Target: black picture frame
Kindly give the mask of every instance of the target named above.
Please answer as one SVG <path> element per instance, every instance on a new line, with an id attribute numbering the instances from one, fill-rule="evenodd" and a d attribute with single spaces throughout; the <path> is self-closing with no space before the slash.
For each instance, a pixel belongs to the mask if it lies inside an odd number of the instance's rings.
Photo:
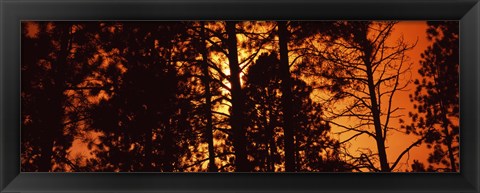
<path id="1" fill-rule="evenodd" d="M 0 0 L 0 156 L 0 192 L 166 192 L 480 192 L 479 148 L 480 98 L 480 0 L 392 0 L 388 1 L 376 0 L 175 0 L 114 0 Z M 460 77 L 461 169 L 460 173 L 20 173 L 20 34 L 20 21 L 25 20 L 340 20 L 460 20 Z"/>

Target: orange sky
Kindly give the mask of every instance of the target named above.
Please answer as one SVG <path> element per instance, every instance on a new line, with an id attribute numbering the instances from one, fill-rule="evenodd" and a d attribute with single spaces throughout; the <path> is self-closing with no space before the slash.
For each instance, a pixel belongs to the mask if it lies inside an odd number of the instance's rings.
<path id="1" fill-rule="evenodd" d="M 410 58 L 409 63 L 413 63 L 412 67 L 412 80 L 418 77 L 417 71 L 419 67 L 420 54 L 431 44 L 426 37 L 426 32 L 427 26 L 425 21 L 404 21 L 395 25 L 394 30 L 389 39 L 392 43 L 403 36 L 407 43 L 412 44 L 417 41 L 416 47 L 406 53 Z M 391 132 L 386 141 L 388 159 L 390 163 L 394 162 L 397 157 L 401 152 L 418 138 L 417 136 Z M 431 151 L 427 149 L 425 145 L 413 148 L 408 155 L 404 156 L 400 164 L 396 167 L 396 171 L 404 171 L 408 168 L 409 170 L 414 158 L 422 162 L 427 163 L 426 159 Z M 402 92 L 397 92 L 394 98 L 394 106 L 406 108 L 399 113 L 405 115 L 404 119 L 409 121 L 407 115 L 409 111 L 413 111 L 413 105 L 410 101 L 409 94 L 414 93 L 415 85 L 411 84 L 406 88 L 410 91 Z M 361 136 L 352 141 L 352 146 L 348 148 L 350 152 L 354 152 L 359 148 L 369 148 L 375 152 L 376 148 L 374 141 L 366 136 Z M 89 157 L 93 156 L 88 149 L 86 144 L 80 139 L 75 139 L 71 148 L 68 150 L 70 157 L 81 155 Z M 34 37 L 36 34 L 39 27 L 31 23 L 27 25 L 27 36 Z M 391 126 L 400 128 L 398 121 L 399 120 L 393 119 L 390 124 Z M 336 139 L 343 140 L 349 137 L 345 135 L 341 135 Z M 334 132 L 342 131 L 339 127 L 332 126 Z M 94 134 L 90 137 L 95 137 L 99 134 Z M 241 57 L 246 54 L 240 54 Z"/>
<path id="2" fill-rule="evenodd" d="M 394 30 L 390 38 L 391 41 L 395 41 L 403 35 L 407 43 L 411 44 L 418 40 L 417 45 L 406 54 L 410 57 L 410 62 L 413 63 L 412 75 L 412 79 L 418 77 L 417 71 L 419 66 L 420 55 L 430 43 L 426 38 L 426 32 L 427 26 L 425 21 L 404 21 L 395 25 Z M 412 135 L 406 135 L 399 133 L 395 133 L 388 137 L 386 142 L 388 158 L 389 162 L 393 162 L 401 152 L 419 137 Z M 410 164 L 413 163 L 414 158 L 426 163 L 429 151 L 424 144 L 423 146 L 414 148 L 410 152 L 410 160 L 408 155 L 404 156 L 400 164 L 395 169 L 399 171 L 405 171 L 405 169 L 410 169 Z M 394 97 L 394 105 L 407 108 L 400 113 L 407 115 L 407 113 L 413 109 L 413 105 L 410 101 L 409 96 L 410 92 L 398 92 Z M 360 148 L 369 148 L 374 151 L 377 149 L 374 142 L 366 136 L 361 136 L 352 141 L 352 145 L 349 149 L 349 151 L 353 152 Z M 70 153 L 72 155 L 82 154 L 88 157 L 92 156 L 89 151 L 86 145 L 77 138 L 73 143 Z M 390 125 L 399 127 L 398 120 L 393 120 Z M 407 89 L 413 91 L 416 87 L 411 83 Z M 339 131 L 339 127 L 332 126 L 334 132 Z M 348 138 L 345 136 L 339 136 L 339 139 L 343 139 Z M 224 72 L 228 74 L 228 70 Z"/>
<path id="3" fill-rule="evenodd" d="M 426 32 L 427 26 L 425 21 L 403 21 L 396 24 L 388 42 L 393 43 L 402 36 L 408 44 L 412 44 L 419 40 L 414 48 L 406 53 L 410 58 L 409 63 L 413 63 L 412 68 L 412 80 L 420 76 L 417 72 L 419 68 L 420 54 L 431 44 L 426 37 Z M 390 132 L 388 137 L 386 139 L 387 155 L 389 163 L 393 163 L 401 152 L 405 150 L 409 145 L 416 141 L 418 137 L 414 135 L 407 135 L 397 132 Z M 404 171 L 407 169 L 411 169 L 410 166 L 413 162 L 413 158 L 424 163 L 427 163 L 428 154 L 432 151 L 426 148 L 426 144 L 412 149 L 411 149 L 409 154 L 404 155 L 401 161 L 395 169 L 397 171 Z M 412 83 L 406 88 L 408 91 L 395 93 L 393 100 L 393 106 L 405 108 L 397 113 L 405 115 L 403 119 L 408 121 L 408 112 L 413 111 L 413 103 L 410 102 L 409 94 L 413 93 L 415 89 L 415 85 Z M 351 146 L 348 150 L 352 153 L 355 152 L 360 148 L 368 148 L 375 152 L 376 152 L 376 145 L 370 137 L 363 135 L 352 141 Z M 400 128 L 398 120 L 394 119 L 390 121 L 390 126 Z M 347 139 L 350 135 L 341 135 L 339 137 L 340 141 Z M 332 126 L 333 132 L 343 131 L 339 127 Z"/>
<path id="4" fill-rule="evenodd" d="M 417 72 L 420 66 L 419 62 L 421 58 L 420 55 L 431 43 L 426 39 L 426 31 L 427 27 L 426 22 L 417 22 L 411 21 L 409 22 L 401 22 L 395 26 L 395 30 L 392 35 L 392 39 L 396 39 L 403 34 L 406 41 L 411 43 L 418 40 L 417 45 L 409 52 L 410 62 L 412 62 L 412 79 L 416 79 L 420 76 Z M 413 136 L 395 135 L 387 139 L 387 152 L 389 156 L 389 161 L 394 161 L 399 154 L 414 141 L 418 138 Z M 409 96 L 415 89 L 415 84 L 411 84 L 406 88 L 412 92 L 399 92 L 394 99 L 397 105 L 407 108 L 401 112 L 406 115 L 408 111 L 413 110 L 413 105 L 410 101 Z M 429 152 L 431 151 L 426 149 L 426 146 L 414 148 L 410 152 L 410 160 L 407 162 L 408 157 L 403 157 L 403 162 L 409 163 L 408 164 L 408 169 L 410 169 L 410 165 L 413 161 L 413 158 L 417 159 L 425 163 Z M 392 121 L 392 126 L 399 126 L 398 121 Z M 407 168 L 400 166 L 396 169 L 403 170 Z"/>

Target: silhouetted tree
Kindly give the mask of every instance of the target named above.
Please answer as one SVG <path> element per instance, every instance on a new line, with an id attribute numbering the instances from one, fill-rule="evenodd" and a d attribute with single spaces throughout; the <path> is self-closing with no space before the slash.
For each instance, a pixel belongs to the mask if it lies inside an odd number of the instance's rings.
<path id="1" fill-rule="evenodd" d="M 278 29 L 280 57 L 280 69 L 281 85 L 282 95 L 283 115 L 285 139 L 285 168 L 287 172 L 296 171 L 295 157 L 294 142 L 294 134 L 295 132 L 292 121 L 293 116 L 292 111 L 292 91 L 290 69 L 288 54 L 288 48 L 289 34 L 287 28 L 287 21 L 278 21 Z"/>
<path id="2" fill-rule="evenodd" d="M 201 22 L 201 40 L 202 48 L 200 48 L 203 62 L 202 63 L 203 82 L 205 89 L 205 109 L 206 123 L 206 127 L 205 131 L 208 144 L 209 164 L 208 170 L 215 173 L 218 169 L 215 163 L 215 154 L 214 145 L 213 130 L 212 103 L 212 97 L 210 83 L 211 85 L 211 79 L 210 75 L 209 68 L 208 56 L 206 31 L 204 22 Z"/>
<path id="3" fill-rule="evenodd" d="M 414 81 L 415 85 L 417 86 L 414 94 L 410 95 L 411 101 L 415 103 L 414 108 L 418 111 L 410 114 L 413 123 L 406 126 L 407 131 L 420 136 L 428 135 L 425 141 L 429 148 L 433 148 L 433 152 L 429 155 L 428 162 L 432 164 L 440 164 L 446 166 L 444 170 L 454 172 L 458 171 L 459 143 L 459 52 L 458 48 L 459 44 L 459 29 L 458 22 L 454 21 L 441 22 L 428 22 L 427 36 L 434 43 L 426 49 L 421 55 L 420 68 L 417 72 L 423 77 Z"/>
<path id="4" fill-rule="evenodd" d="M 207 64 L 212 73 L 210 79 L 212 86 L 216 86 L 212 90 L 212 99 L 213 104 L 212 114 L 214 119 L 213 124 L 214 133 L 218 146 L 216 153 L 222 164 L 218 167 L 220 171 L 228 171 L 233 169 L 235 158 L 231 156 L 235 151 L 235 138 L 232 113 L 233 111 L 232 103 L 233 95 L 233 90 L 230 73 L 230 67 L 229 62 L 231 43 L 224 22 L 205 22 L 204 28 L 196 22 L 187 22 L 190 30 L 194 31 L 197 35 L 193 37 L 200 41 L 204 39 L 206 44 L 200 42 L 196 49 L 201 51 L 206 47 L 208 52 L 202 55 L 211 55 L 211 58 L 206 57 L 206 60 L 199 61 L 202 65 Z M 237 55 L 238 63 L 239 77 L 242 76 L 243 70 L 247 68 L 270 41 L 273 37 L 272 30 L 268 30 L 271 23 L 243 22 L 236 22 L 235 27 L 236 37 L 240 37 L 242 41 L 237 44 L 237 53 L 242 53 L 242 58 Z M 257 28 L 262 28 L 259 32 Z M 224 112 L 226 108 L 229 112 Z M 203 160 L 200 160 L 198 164 Z"/>
<path id="5" fill-rule="evenodd" d="M 31 166 L 27 171 L 44 171 L 61 170 L 65 167 L 73 167 L 68 160 L 67 152 L 77 132 L 76 128 L 84 115 L 78 112 L 83 110 L 71 102 L 70 90 L 77 90 L 76 86 L 89 72 L 100 64 L 98 60 L 92 59 L 96 52 L 94 32 L 99 30 L 96 21 L 88 24 L 77 22 L 23 22 L 22 45 L 22 64 L 22 109 L 22 154 L 23 164 Z M 36 31 L 36 35 L 29 37 L 27 33 Z M 28 25 L 37 26 L 37 29 L 27 29 Z"/>
<path id="6" fill-rule="evenodd" d="M 22 28 L 22 171 L 133 171 L 156 172 L 207 171 L 270 172 L 279 171 L 296 172 L 393 171 L 406 153 L 424 141 L 434 148 L 427 168 L 416 159 L 411 166 L 413 171 L 437 171 L 433 164 L 443 164 L 449 168 L 441 171 L 457 171 L 458 153 L 458 80 L 458 26 L 448 22 L 430 22 L 429 35 L 434 44 L 423 53 L 420 72 L 422 79 L 417 81 L 417 89 L 412 99 L 416 104 L 417 113 L 411 113 L 413 124 L 407 126 L 407 131 L 418 135 L 418 140 L 411 144 L 392 162 L 388 162 L 385 142 L 389 133 L 400 129 L 391 126 L 390 122 L 400 117 L 400 108 L 393 102 L 395 93 L 404 89 L 409 82 L 406 52 L 413 47 L 400 39 L 395 44 L 388 41 L 396 22 L 338 21 L 316 22 L 278 21 L 222 21 L 138 22 L 24 22 Z M 365 135 L 372 138 L 377 149 L 363 151 L 358 155 L 349 153 L 347 144 L 352 140 Z M 332 137 L 331 125 L 344 130 L 339 133 L 347 138 L 340 142 Z M 78 154 L 75 144 L 79 142 L 88 147 L 86 152 Z M 354 121 L 346 123 L 340 121 L 350 118 Z M 446 97 L 439 93 L 450 93 Z"/>
<path id="7" fill-rule="evenodd" d="M 248 72 L 244 78 L 245 85 L 247 117 L 246 124 L 248 126 L 247 141 L 249 145 L 247 145 L 248 154 L 253 157 L 252 169 L 255 171 L 281 171 L 281 167 L 285 162 L 287 156 L 280 154 L 285 150 L 283 130 L 284 129 L 283 108 L 283 101 L 281 95 L 280 62 L 276 53 L 270 54 L 262 54 L 255 63 L 248 68 Z M 340 161 L 336 154 L 339 144 L 328 136 L 330 128 L 327 122 L 322 119 L 321 107 L 310 98 L 313 89 L 300 79 L 292 79 L 293 84 L 292 93 L 293 99 L 288 105 L 292 105 L 292 125 L 295 129 L 295 143 L 293 148 L 296 155 L 295 165 L 297 169 L 294 171 L 343 171 L 347 170 L 346 164 Z M 333 166 L 333 162 L 338 163 Z"/>
<path id="8" fill-rule="evenodd" d="M 294 148 L 296 160 L 295 159 L 296 171 L 305 171 L 342 172 L 350 170 L 350 166 L 342 160 L 339 156 L 340 145 L 338 141 L 331 138 L 330 135 L 330 125 L 323 119 L 323 107 L 318 103 L 313 101 L 310 96 L 313 92 L 313 88 L 300 79 L 293 79 L 293 87 L 292 89 L 293 97 L 291 106 L 293 111 L 293 126 L 295 129 L 295 144 Z"/>
<path id="9" fill-rule="evenodd" d="M 386 44 L 396 22 L 371 22 L 367 21 L 357 22 L 341 22 L 339 25 L 340 38 L 336 39 L 326 37 L 321 40 L 327 47 L 318 51 L 320 59 L 318 64 L 311 66 L 311 71 L 324 81 L 331 94 L 330 103 L 342 102 L 347 105 L 339 111 L 332 107 L 328 112 L 332 118 L 330 123 L 344 129 L 347 132 L 353 133 L 351 137 L 340 143 L 345 143 L 361 135 L 366 135 L 372 138 L 377 147 L 377 153 L 364 152 L 359 156 L 348 155 L 355 160 L 356 164 L 369 170 L 387 172 L 392 171 L 396 166 L 404 154 L 423 140 L 422 138 L 407 147 L 397 158 L 393 163 L 388 162 L 385 142 L 388 132 L 398 130 L 390 126 L 391 119 L 397 119 L 400 107 L 395 107 L 393 103 L 395 93 L 404 90 L 409 82 L 407 75 L 410 69 L 410 65 L 406 64 L 407 58 L 405 52 L 411 49 L 414 45 L 408 45 L 400 38 L 395 45 Z M 337 123 L 335 118 L 346 118 L 351 117 L 359 119 L 347 125 Z M 379 170 L 375 165 L 375 156 L 378 160 Z M 314 73 L 319 68 L 324 70 Z M 368 129 L 373 126 L 373 130 Z M 406 79 L 408 81 L 399 81 Z"/>
<path id="10" fill-rule="evenodd" d="M 226 21 L 226 31 L 228 35 L 228 60 L 229 64 L 231 89 L 232 102 L 230 119 L 234 137 L 233 136 L 233 140 L 235 151 L 235 161 L 236 171 L 243 172 L 247 171 L 246 140 L 245 130 L 242 119 L 244 106 L 244 95 L 242 92 L 240 81 L 240 67 L 238 61 L 236 22 L 234 21 Z"/>
<path id="11" fill-rule="evenodd" d="M 251 168 L 255 171 L 266 171 L 270 172 L 277 171 L 275 166 L 284 163 L 284 157 L 280 153 L 283 149 L 283 143 L 280 131 L 283 128 L 280 105 L 281 104 L 279 95 L 280 93 L 279 62 L 275 53 L 271 54 L 262 54 L 254 64 L 249 67 L 247 73 L 244 77 L 245 86 L 244 91 L 246 95 L 246 124 L 248 128 L 248 154 L 254 158 Z"/>
<path id="12" fill-rule="evenodd" d="M 193 129 L 197 128 L 198 120 L 193 118 L 192 107 L 187 96 L 190 94 L 186 83 L 187 77 L 182 75 L 176 68 L 178 57 L 185 58 L 183 54 L 174 54 L 179 31 L 183 31 L 182 25 L 167 22 L 158 24 L 154 23 L 145 23 L 137 24 L 129 23 L 119 24 L 118 31 L 113 34 L 113 38 L 124 39 L 123 43 L 110 45 L 109 50 L 117 52 L 121 63 L 110 65 L 106 74 L 113 75 L 112 79 L 117 79 L 111 98 L 100 102 L 98 107 L 91 112 L 96 118 L 92 120 L 92 125 L 97 131 L 105 133 L 101 138 L 103 149 L 109 149 L 105 151 L 98 151 L 106 170 L 135 171 L 176 171 L 182 168 L 180 161 L 184 155 L 190 158 L 188 146 L 197 144 L 197 136 Z M 125 69 L 118 68 L 119 64 L 123 65 Z"/>

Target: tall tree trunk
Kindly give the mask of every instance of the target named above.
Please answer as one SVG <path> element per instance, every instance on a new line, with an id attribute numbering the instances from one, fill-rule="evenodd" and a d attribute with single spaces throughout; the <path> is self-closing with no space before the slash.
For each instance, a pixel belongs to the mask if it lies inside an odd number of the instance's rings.
<path id="1" fill-rule="evenodd" d="M 272 147 L 272 143 L 274 136 L 273 137 L 273 132 L 270 125 L 271 125 L 271 117 L 270 117 L 267 119 L 268 114 L 265 112 L 264 116 L 262 117 L 264 122 L 265 134 L 265 144 L 266 150 L 265 148 L 266 156 L 266 167 L 267 171 L 272 172 L 271 167 L 273 160 L 272 158 L 273 152 L 271 152 Z"/>
<path id="2" fill-rule="evenodd" d="M 270 121 L 268 125 L 267 130 L 269 134 L 269 145 L 268 147 L 270 152 L 268 156 L 270 161 L 268 162 L 269 166 L 268 167 L 270 172 L 274 172 L 275 168 L 275 155 L 277 150 L 276 149 L 275 139 L 274 130 L 274 125 L 272 124 L 273 112 L 272 107 L 271 109 L 270 107 L 269 112 Z"/>
<path id="3" fill-rule="evenodd" d="M 173 139 L 174 138 L 173 133 L 170 128 L 173 128 L 172 120 L 170 117 L 165 124 L 163 130 L 162 143 L 161 141 L 162 148 L 165 154 L 163 156 L 162 171 L 165 172 L 173 172 L 174 168 L 174 162 L 175 164 L 176 155 L 172 152 L 176 151 L 173 149 L 177 148 Z"/>
<path id="4" fill-rule="evenodd" d="M 271 161 L 271 156 L 269 152 L 270 148 L 270 142 L 272 138 L 273 138 L 272 133 L 270 130 L 270 125 L 268 116 L 267 112 L 270 110 L 263 109 L 261 110 L 265 113 L 259 116 L 262 116 L 260 117 L 263 123 L 262 127 L 265 129 L 263 139 L 264 139 L 263 144 L 265 145 L 265 149 L 262 151 L 264 152 L 262 156 L 262 166 L 266 171 L 270 171 L 270 167 L 269 167 L 272 160 Z M 269 106 L 265 107 L 268 108 Z"/>
<path id="5" fill-rule="evenodd" d="M 47 93 L 47 102 L 50 109 L 47 113 L 46 118 L 43 124 L 43 131 L 41 149 L 42 155 L 41 153 L 39 164 L 39 172 L 47 172 L 51 170 L 53 165 L 52 160 L 54 156 L 53 148 L 59 140 L 59 138 L 63 136 L 63 127 L 64 105 L 66 98 L 64 94 L 66 87 L 65 82 L 66 72 L 65 68 L 70 50 L 71 41 L 70 34 L 70 25 L 60 25 L 62 32 L 60 39 L 60 50 L 54 63 L 52 76 L 54 81 L 45 93 Z"/>
<path id="6" fill-rule="evenodd" d="M 378 155 L 380 160 L 381 172 L 390 172 L 390 168 L 388 163 L 385 146 L 383 133 L 381 123 L 380 114 L 380 110 L 379 105 L 377 101 L 374 81 L 372 65 L 371 61 L 372 53 L 372 46 L 369 42 L 367 38 L 367 32 L 365 32 L 362 37 L 364 41 L 362 46 L 364 50 L 364 56 L 363 61 L 366 67 L 366 72 L 367 76 L 368 86 L 370 96 L 371 108 L 374 123 L 375 133 L 375 140 L 377 145 Z"/>
<path id="7" fill-rule="evenodd" d="M 446 139 L 448 153 L 449 159 L 451 166 L 451 172 L 455 172 L 457 171 L 456 166 L 453 150 L 452 145 L 452 137 L 449 133 L 448 126 L 448 124 L 444 124 L 444 131 Z"/>
<path id="8" fill-rule="evenodd" d="M 449 122 L 447 115 L 448 110 L 445 106 L 445 98 L 441 97 L 439 101 L 441 110 L 440 115 L 442 118 L 442 126 L 443 132 L 445 135 L 445 140 L 447 148 L 448 154 L 448 158 L 451 165 L 450 166 L 452 172 L 456 172 L 457 171 L 455 163 L 455 157 L 453 152 L 452 143 L 452 137 L 448 128 Z M 441 86 L 447 85 L 438 77 L 442 77 L 441 74 L 442 69 L 441 69 L 437 65 L 436 70 L 435 70 L 437 74 L 436 77 L 434 76 L 435 87 L 437 93 L 443 93 L 442 89 L 444 89 L 445 88 Z"/>
<path id="9" fill-rule="evenodd" d="M 449 122 L 446 114 L 447 110 L 444 105 L 443 100 L 442 98 L 440 102 L 440 103 L 442 111 L 441 113 L 442 115 L 442 122 L 443 122 L 442 126 L 444 131 L 446 143 L 448 154 L 449 159 L 451 166 L 450 166 L 452 171 L 450 172 L 455 172 L 457 171 L 455 163 L 455 157 L 453 152 L 452 143 L 452 137 L 450 133 L 448 128 Z"/>
<path id="10" fill-rule="evenodd" d="M 291 76 L 289 68 L 288 51 L 288 47 L 289 35 L 287 31 L 287 26 L 286 21 L 279 21 L 278 24 L 280 55 L 280 74 L 281 84 L 282 98 L 281 96 L 283 111 L 284 130 L 285 156 L 285 168 L 286 172 L 291 172 L 296 171 L 295 161 L 294 142 L 294 128 L 292 122 L 293 115 L 292 110 L 292 104 L 293 100 L 291 84 Z"/>
<path id="11" fill-rule="evenodd" d="M 244 99 L 240 82 L 240 69 L 238 61 L 236 31 L 235 27 L 237 23 L 234 21 L 226 21 L 226 29 L 228 36 L 228 55 L 230 72 L 231 94 L 232 98 L 231 125 L 234 135 L 234 139 L 235 159 L 236 171 L 241 172 L 245 172 L 248 170 L 247 166 L 246 143 L 246 133 L 243 127 L 242 119 L 243 111 Z"/>
<path id="12" fill-rule="evenodd" d="M 213 130 L 212 109 L 211 111 L 212 105 L 212 99 L 210 87 L 210 81 L 211 83 L 208 62 L 208 54 L 207 50 L 205 30 L 205 26 L 204 22 L 201 22 L 201 36 L 202 46 L 201 53 L 203 61 L 202 66 L 203 78 L 203 82 L 205 89 L 205 102 L 206 100 L 205 107 L 206 119 L 207 119 L 205 131 L 206 139 L 208 143 L 209 160 L 208 171 L 217 173 L 218 169 L 215 163 L 215 152 L 214 147 Z"/>
<path id="13" fill-rule="evenodd" d="M 144 156 L 145 154 L 143 166 L 144 171 L 149 172 L 153 171 L 152 170 L 152 164 L 153 160 L 152 155 L 153 148 L 152 150 L 153 142 L 153 129 L 147 129 L 147 132 L 145 133 Z"/>
<path id="14" fill-rule="evenodd" d="M 157 124 L 155 120 L 159 117 L 155 114 L 156 109 L 152 110 L 148 106 L 151 101 L 147 100 L 148 102 L 144 105 L 146 105 L 144 111 L 142 116 L 141 114 L 141 122 L 140 124 L 144 126 L 145 133 L 144 140 L 144 154 L 143 171 L 148 172 L 154 171 L 152 165 L 154 161 L 153 154 L 153 135 L 155 128 Z M 149 67 L 156 65 L 155 57 L 158 53 L 155 50 L 155 44 L 154 38 L 147 38 L 146 43 L 150 50 L 149 56 L 145 62 L 146 68 L 141 67 L 143 71 L 147 71 Z M 153 76 L 149 74 L 145 76 Z"/>

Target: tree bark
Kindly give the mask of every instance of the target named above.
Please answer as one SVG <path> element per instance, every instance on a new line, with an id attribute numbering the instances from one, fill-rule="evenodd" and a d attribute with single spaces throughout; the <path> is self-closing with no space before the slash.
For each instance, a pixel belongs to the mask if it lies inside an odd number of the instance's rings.
<path id="1" fill-rule="evenodd" d="M 208 55 L 206 43 L 205 26 L 204 22 L 201 22 L 201 34 L 202 48 L 201 53 L 203 61 L 202 66 L 203 78 L 203 82 L 205 89 L 205 108 L 206 120 L 207 118 L 205 133 L 208 144 L 209 160 L 208 171 L 217 173 L 218 169 L 215 163 L 215 154 L 213 134 L 213 127 L 212 112 L 211 108 L 212 104 L 212 99 L 210 88 L 210 81 L 211 83 L 208 64 Z"/>
<path id="2" fill-rule="evenodd" d="M 452 137 L 449 131 L 448 126 L 449 125 L 448 122 L 449 122 L 446 114 L 447 110 L 444 105 L 443 99 L 441 99 L 440 103 L 442 110 L 441 115 L 442 113 L 442 122 L 443 122 L 442 126 L 444 131 L 446 143 L 448 154 L 449 160 L 451 165 L 450 166 L 452 171 L 450 172 L 455 172 L 457 171 L 455 163 L 455 157 L 453 152 L 452 143 Z"/>
<path id="3" fill-rule="evenodd" d="M 244 99 L 240 82 L 240 69 L 238 61 L 236 31 L 235 27 L 237 23 L 234 21 L 226 21 L 226 29 L 228 36 L 228 54 L 230 73 L 231 92 L 232 100 L 231 120 L 230 120 L 232 129 L 234 134 L 234 140 L 233 140 L 235 152 L 235 164 L 237 172 L 244 172 L 248 170 L 247 166 L 246 143 L 246 133 L 243 127 L 242 119 L 243 111 Z"/>
<path id="4" fill-rule="evenodd" d="M 285 158 L 285 171 L 290 172 L 296 171 L 295 161 L 294 142 L 294 128 L 292 122 L 293 115 L 292 110 L 292 105 L 291 76 L 289 68 L 288 53 L 288 49 L 287 44 L 289 40 L 289 35 L 287 31 L 287 26 L 286 21 L 280 21 L 278 23 L 280 55 L 280 74 L 281 84 L 282 98 L 281 96 L 283 111 L 284 128 Z"/>
<path id="5" fill-rule="evenodd" d="M 41 149 L 41 154 L 38 168 L 40 172 L 46 172 L 51 171 L 53 165 L 52 161 L 54 153 L 53 150 L 56 141 L 58 142 L 59 137 L 63 137 L 63 130 L 64 102 L 67 99 L 63 93 L 66 88 L 65 79 L 66 75 L 65 68 L 71 42 L 70 33 L 70 25 L 61 25 L 62 34 L 60 38 L 60 50 L 54 63 L 52 77 L 54 81 L 45 93 L 47 93 L 47 101 L 49 108 L 45 121 L 43 124 L 43 131 Z"/>
<path id="6" fill-rule="evenodd" d="M 372 46 L 367 38 L 367 32 L 365 32 L 362 37 L 364 41 L 362 44 L 364 55 L 363 61 L 366 67 L 367 79 L 369 92 L 370 96 L 371 108 L 374 124 L 375 132 L 375 139 L 379 156 L 381 169 L 382 172 L 390 172 L 390 168 L 388 162 L 386 153 L 383 133 L 381 125 L 379 105 L 377 101 L 374 81 L 372 65 L 371 61 L 372 53 Z"/>

